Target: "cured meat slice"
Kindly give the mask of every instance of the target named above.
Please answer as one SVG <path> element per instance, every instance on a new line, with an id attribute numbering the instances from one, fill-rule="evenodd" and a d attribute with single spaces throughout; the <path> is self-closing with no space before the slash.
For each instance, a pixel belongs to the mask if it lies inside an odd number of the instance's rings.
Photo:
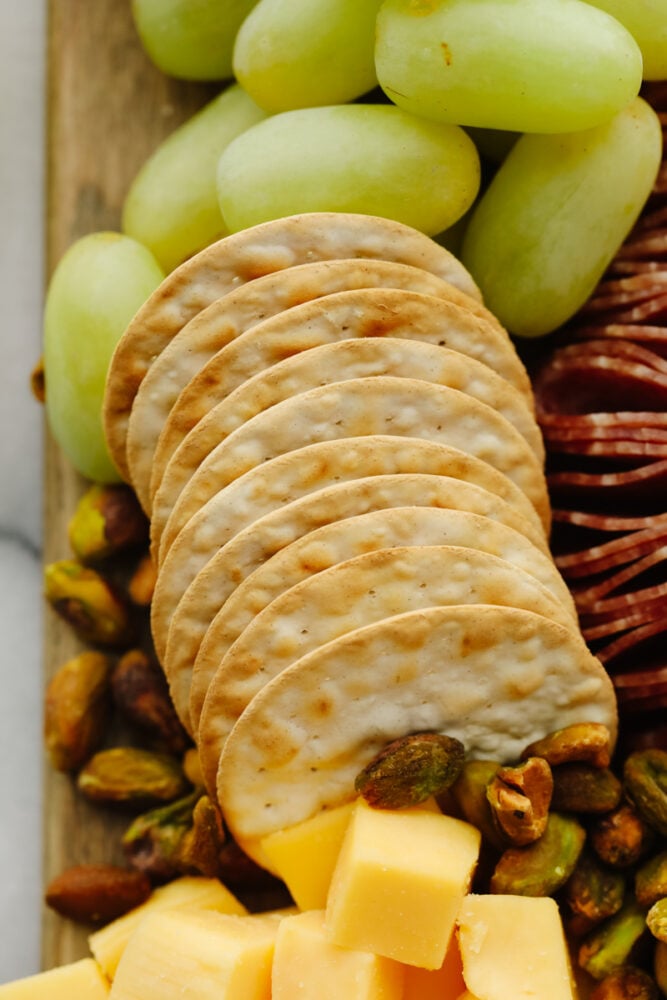
<path id="1" fill-rule="evenodd" d="M 667 361 L 658 354 L 632 341 L 619 339 L 613 341 L 603 338 L 593 338 L 567 345 L 557 349 L 551 357 L 547 367 L 550 370 L 573 361 L 601 358 L 623 359 L 645 365 L 649 368 L 654 368 L 663 373 L 667 373 Z"/>
<path id="2" fill-rule="evenodd" d="M 577 328 L 572 331 L 572 336 L 577 339 L 586 339 L 597 337 L 631 339 L 637 342 L 650 345 L 653 350 L 661 354 L 667 353 L 667 327 L 662 327 L 656 324 L 629 324 L 618 322 L 610 322 L 605 324 L 595 325 L 588 325 Z"/>
<path id="3" fill-rule="evenodd" d="M 640 557 L 647 551 L 653 551 L 657 541 L 667 538 L 667 526 L 662 519 L 654 526 L 590 548 L 586 550 L 556 557 L 556 564 L 561 572 L 571 578 L 589 575 L 619 564 L 625 564 Z"/>
<path id="4" fill-rule="evenodd" d="M 589 444 L 596 442 L 617 442 L 621 444 L 643 443 L 656 444 L 667 443 L 667 428 L 651 427 L 631 427 L 621 424 L 595 428 L 593 425 L 588 429 L 584 428 L 552 426 L 542 434 L 544 438 L 551 446 L 553 450 L 580 452 Z"/>
<path id="5" fill-rule="evenodd" d="M 584 434 L 588 429 L 592 431 L 605 428 L 615 429 L 619 427 L 648 429 L 654 428 L 667 430 L 667 413 L 647 411 L 617 411 L 613 412 L 596 412 L 581 414 L 540 413 L 540 421 L 543 431 L 550 433 L 563 432 L 567 429 Z"/>
<path id="6" fill-rule="evenodd" d="M 601 283 L 598 288 L 581 310 L 580 315 L 585 316 L 591 314 L 611 311 L 637 302 L 641 302 L 657 294 L 667 291 L 667 270 L 641 272 L 618 278 L 611 278 Z"/>
<path id="7" fill-rule="evenodd" d="M 661 619 L 628 631 L 622 636 L 596 652 L 597 656 L 606 667 L 615 659 L 643 641 L 661 634 L 667 630 L 667 622 L 662 615 Z"/>
<path id="8" fill-rule="evenodd" d="M 552 513 L 552 521 L 556 522 L 604 532 L 634 532 L 661 525 L 667 526 L 667 514 L 661 515 L 649 515 L 634 517 L 618 517 L 597 513 L 566 509 L 554 509 Z"/>
<path id="9" fill-rule="evenodd" d="M 534 387 L 538 417 L 541 410 L 576 413 L 609 409 L 609 402 L 614 401 L 614 408 L 625 409 L 653 409 L 663 411 L 667 409 L 667 372 L 660 372 L 647 365 L 609 355 L 566 359 L 552 363 L 541 370 L 535 378 Z"/>
<path id="10" fill-rule="evenodd" d="M 655 459 L 667 458 L 667 443 L 651 440 L 645 441 L 632 438 L 591 441 L 579 439 L 561 439 L 556 436 L 551 439 L 552 450 L 556 452 L 572 453 L 578 455 L 603 458 L 607 457 L 616 459 L 620 461 L 629 461 L 648 458 Z"/>
<path id="11" fill-rule="evenodd" d="M 630 470 L 601 473 L 586 473 L 578 471 L 566 471 L 553 473 L 548 476 L 548 485 L 553 490 L 565 489 L 593 493 L 599 491 L 605 492 L 642 489 L 664 491 L 667 487 L 667 460 L 660 460 Z"/>

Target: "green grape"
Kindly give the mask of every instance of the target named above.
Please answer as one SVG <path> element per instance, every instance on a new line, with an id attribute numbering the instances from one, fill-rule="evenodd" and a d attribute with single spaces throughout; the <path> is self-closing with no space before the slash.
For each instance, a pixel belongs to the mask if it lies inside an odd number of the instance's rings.
<path id="1" fill-rule="evenodd" d="M 562 325 L 584 304 L 634 223 L 653 186 L 662 155 L 661 126 L 655 112 L 639 97 L 607 123 L 587 131 L 558 135 L 524 135 L 518 140 L 474 209 L 463 243 L 462 258 L 481 288 L 486 304 L 512 333 L 526 337 L 540 336 Z"/>
<path id="2" fill-rule="evenodd" d="M 100 232 L 83 237 L 73 244 L 61 259 L 50 281 L 46 299 L 44 323 L 44 360 L 47 418 L 54 437 L 76 469 L 83 475 L 97 482 L 117 481 L 119 477 L 106 448 L 102 424 L 101 411 L 107 368 L 116 344 L 134 314 L 163 279 L 163 273 L 149 251 L 131 238 L 113 232 Z"/>
<path id="3" fill-rule="evenodd" d="M 165 270 L 169 271 L 184 260 L 226 233 L 217 198 L 216 183 L 216 168 L 219 157 L 231 140 L 264 118 L 265 114 L 238 85 L 232 85 L 168 137 L 145 164 L 131 186 L 123 207 L 122 228 L 125 233 L 147 246 Z"/>
<path id="4" fill-rule="evenodd" d="M 218 167 L 218 194 L 225 223 L 231 232 L 274 218 L 310 211 L 333 211 L 366 213 L 392 218 L 431 235 L 449 227 L 468 209 L 478 192 L 480 179 L 479 158 L 474 144 L 461 128 L 421 120 L 391 105 L 352 104 L 290 111 L 266 119 L 233 141 L 221 156 Z"/>
<path id="5" fill-rule="evenodd" d="M 566 132 L 589 128 L 608 120 L 638 93 L 642 72 L 641 54 L 635 40 L 615 18 L 578 0 L 385 0 L 377 19 L 376 66 L 379 82 L 389 98 L 402 108 L 425 118 L 468 126 L 524 132 Z"/>
<path id="6" fill-rule="evenodd" d="M 643 75 L 645 80 L 663 80 L 667 78 L 667 0 L 586 0 L 593 6 L 605 11 L 613 16 L 633 35 L 641 50 L 644 64 Z"/>
<path id="7" fill-rule="evenodd" d="M 365 93 L 377 85 L 374 61 L 375 21 L 382 0 L 260 0 L 243 24 L 237 36 L 233 57 L 233 66 L 236 77 L 262 108 L 274 112 L 313 106 L 344 103 Z"/>
<path id="8" fill-rule="evenodd" d="M 235 37 L 242 22 L 258 0 L 132 0 L 132 10 L 136 28 L 147 54 L 158 68 L 168 75 L 189 80 L 211 80 L 232 78 L 232 55 Z"/>

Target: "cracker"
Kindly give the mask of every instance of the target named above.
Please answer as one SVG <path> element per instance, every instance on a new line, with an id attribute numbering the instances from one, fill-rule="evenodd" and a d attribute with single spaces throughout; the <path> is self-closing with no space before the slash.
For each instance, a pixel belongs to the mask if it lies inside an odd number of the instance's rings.
<path id="1" fill-rule="evenodd" d="M 184 672 L 182 684 L 190 687 L 189 715 L 193 732 L 197 732 L 203 704 L 212 678 L 230 647 L 255 618 L 275 599 L 307 578 L 364 553 L 407 545 L 437 545 L 460 546 L 485 552 L 511 563 L 537 580 L 559 604 L 571 626 L 577 624 L 577 614 L 572 597 L 552 559 L 516 530 L 471 512 L 433 507 L 400 507 L 377 510 L 325 525 L 299 538 L 263 562 L 230 593 L 209 625 L 194 659 L 184 658 L 177 664 Z M 172 676 L 172 685 L 180 688 L 180 683 Z"/>
<path id="2" fill-rule="evenodd" d="M 612 683 L 599 662 L 572 631 L 530 611 L 474 605 L 414 611 L 364 627 L 322 646 L 287 668 L 256 696 L 233 728 L 222 755 L 217 782 L 218 799 L 231 833 L 244 843 L 292 825 L 353 798 L 355 776 L 390 741 L 413 732 L 436 731 L 462 740 L 469 758 L 488 757 L 504 762 L 516 760 L 525 746 L 546 733 L 577 722 L 597 722 L 606 725 L 616 739 L 616 710 Z"/>
<path id="3" fill-rule="evenodd" d="M 524 492 L 535 508 L 547 531 L 550 523 L 550 508 L 542 462 L 538 460 L 522 436 L 508 420 L 489 406 L 456 389 L 406 377 L 376 376 L 351 379 L 315 388 L 286 399 L 242 424 L 211 452 L 185 485 L 169 517 L 163 533 L 162 558 L 186 523 L 218 492 L 253 467 L 269 459 L 318 441 L 365 435 L 393 435 L 441 441 L 485 461 L 506 475 Z"/>
<path id="4" fill-rule="evenodd" d="M 478 289 L 464 266 L 448 251 L 412 228 L 384 218 L 342 213 L 306 213 L 271 221 L 231 235 L 206 248 L 172 272 L 141 308 L 118 343 L 110 365 L 104 405 L 104 421 L 109 451 L 120 472 L 127 477 L 126 438 L 129 415 L 136 392 L 151 364 L 184 325 L 213 301 L 239 285 L 270 273 L 313 260 L 352 258 L 376 258 L 410 264 L 432 272 L 475 298 L 482 299 Z"/>
<path id="5" fill-rule="evenodd" d="M 519 391 L 488 367 L 464 353 L 421 340 L 408 340 L 392 336 L 385 339 L 339 340 L 296 353 L 294 331 L 277 337 L 272 332 L 273 356 L 259 352 L 257 342 L 262 339 L 258 328 L 244 349 L 245 335 L 229 347 L 231 354 L 218 373 L 216 393 L 220 399 L 183 439 L 168 463 L 152 504 L 151 543 L 159 563 L 164 550 L 160 546 L 165 526 L 184 486 L 216 446 L 245 421 L 285 399 L 311 388 L 352 378 L 389 375 L 415 378 L 455 388 L 490 406 L 508 420 L 526 440 L 540 462 L 544 462 L 544 448 L 541 433 L 532 412 Z M 173 517 L 171 526 L 172 538 L 180 526 Z M 346 339 L 351 332 L 348 326 L 340 335 Z M 308 343 L 314 332 L 308 327 Z"/>
<path id="6" fill-rule="evenodd" d="M 342 635 L 376 621 L 419 609 L 446 605 L 481 604 L 509 606 L 533 611 L 572 630 L 578 629 L 571 616 L 551 593 L 527 572 L 507 561 L 480 550 L 454 546 L 413 545 L 364 553 L 307 578 L 277 597 L 252 620 L 223 656 L 208 688 L 198 731 L 199 756 L 208 789 L 214 794 L 219 759 L 225 742 L 240 715 L 265 685 L 299 658 Z"/>

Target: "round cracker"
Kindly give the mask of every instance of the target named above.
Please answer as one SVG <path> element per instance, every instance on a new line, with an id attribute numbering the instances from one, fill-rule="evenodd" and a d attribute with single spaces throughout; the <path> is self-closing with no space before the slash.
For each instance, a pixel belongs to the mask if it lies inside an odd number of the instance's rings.
<path id="1" fill-rule="evenodd" d="M 298 659 L 338 637 L 376 621 L 419 609 L 449 605 L 478 604 L 509 606 L 535 612 L 574 631 L 576 625 L 560 603 L 533 576 L 513 564 L 480 550 L 453 546 L 415 545 L 364 553 L 303 580 L 270 603 L 252 621 L 223 656 L 208 688 L 198 731 L 199 755 L 207 788 L 214 795 L 217 771 L 222 749 L 237 719 L 266 684 Z"/>
<path id="2" fill-rule="evenodd" d="M 415 379 L 388 375 L 351 379 L 314 388 L 284 400 L 242 424 L 213 450 L 184 486 L 164 528 L 162 546 L 162 558 L 191 517 L 214 495 L 251 468 L 269 459 L 315 442 L 364 435 L 392 435 L 441 441 L 487 462 L 515 482 L 533 504 L 547 531 L 550 523 L 550 507 L 543 467 L 522 436 L 508 420 L 489 406 L 456 389 Z"/>
<path id="3" fill-rule="evenodd" d="M 344 213 L 305 213 L 268 222 L 231 235 L 211 245 L 175 269 L 142 306 L 119 341 L 110 364 L 103 410 L 104 423 L 109 451 L 120 472 L 127 477 L 126 440 L 129 415 L 136 392 L 151 364 L 184 325 L 213 301 L 239 285 L 264 275 L 313 260 L 352 258 L 376 258 L 410 264 L 433 273 L 481 301 L 479 290 L 466 269 L 451 253 L 411 227 L 384 218 Z"/>
<path id="4" fill-rule="evenodd" d="M 384 288 L 407 289 L 454 302 L 480 318 L 486 328 L 494 327 L 488 337 L 509 339 L 497 320 L 479 301 L 435 275 L 418 267 L 384 260 L 343 259 L 312 262 L 293 266 L 277 273 L 264 275 L 221 296 L 185 324 L 152 363 L 136 393 L 129 419 L 126 448 L 128 465 L 133 481 L 143 481 L 141 466 L 151 466 L 149 497 L 155 492 L 166 458 L 155 451 L 159 436 L 178 395 L 217 352 L 251 327 L 292 307 L 344 290 L 363 288 Z M 519 366 L 518 377 L 522 379 L 523 391 L 530 394 L 530 384 L 526 373 Z"/>
<path id="5" fill-rule="evenodd" d="M 166 524 L 184 486 L 216 446 L 244 422 L 285 399 L 314 387 L 354 378 L 387 375 L 415 378 L 455 388 L 491 407 L 507 419 L 525 439 L 542 465 L 545 457 L 542 436 L 533 414 L 522 395 L 492 369 L 463 353 L 422 340 L 414 341 L 392 337 L 384 339 L 341 340 L 293 353 L 290 336 L 282 347 L 271 337 L 276 352 L 287 350 L 290 356 L 245 379 L 243 360 L 247 360 L 247 370 L 261 369 L 263 362 L 257 360 L 256 338 L 249 334 L 253 344 L 242 350 L 243 336 L 229 348 L 239 348 L 219 373 L 219 400 L 185 437 L 168 463 L 152 505 L 151 543 L 160 560 L 160 541 Z M 178 530 L 172 522 L 172 531 Z"/>
<path id="6" fill-rule="evenodd" d="M 183 354 L 191 338 L 186 327 L 153 366 L 138 393 L 131 414 L 128 437 L 128 459 L 134 482 L 142 489 L 149 478 L 149 503 L 158 486 L 166 464 L 187 433 L 222 397 L 258 371 L 309 347 L 350 337 L 402 337 L 428 341 L 450 347 L 484 362 L 517 388 L 532 408 L 532 391 L 528 376 L 506 331 L 487 313 L 481 315 L 468 304 L 475 301 L 458 292 L 458 300 L 443 291 L 437 296 L 426 293 L 423 278 L 410 289 L 378 288 L 339 291 L 271 316 L 261 315 L 244 334 L 235 323 L 236 338 L 219 336 L 219 350 L 193 372 L 190 382 L 182 385 L 180 357 L 170 358 L 180 337 L 185 341 L 178 354 Z M 195 325 L 224 302 L 220 300 L 189 324 Z M 176 376 L 182 391 L 176 400 L 172 383 Z M 226 329 L 231 324 L 223 312 L 217 323 Z M 411 269 L 433 281 L 439 280 L 416 269 Z M 164 397 L 168 397 L 170 412 L 165 413 Z M 239 296 L 246 288 L 232 294 Z"/>
<path id="7" fill-rule="evenodd" d="M 571 626 L 577 624 L 577 614 L 571 595 L 552 559 L 516 530 L 500 523 L 467 511 L 433 507 L 401 507 L 376 510 L 325 525 L 299 538 L 264 561 L 229 594 L 207 629 L 194 659 L 186 658 L 177 664 L 184 673 L 182 677 L 172 676 L 172 690 L 179 688 L 184 699 L 189 685 L 189 714 L 192 730 L 196 733 L 209 685 L 227 651 L 249 625 L 271 602 L 307 578 L 364 553 L 408 545 L 455 546 L 483 551 L 514 565 L 530 575 L 554 597 Z"/>
<path id="8" fill-rule="evenodd" d="M 331 485 L 382 475 L 419 473 L 477 485 L 483 490 L 480 498 L 470 490 L 461 490 L 446 503 L 421 503 L 419 498 L 396 503 L 379 502 L 379 506 L 416 505 L 448 506 L 485 514 L 490 506 L 486 494 L 503 502 L 500 519 L 516 528 L 547 552 L 547 540 L 531 504 L 514 483 L 487 463 L 445 445 L 420 439 L 369 436 L 317 443 L 276 458 L 255 468 L 218 493 L 190 520 L 171 547 L 158 574 L 151 607 L 152 624 L 156 650 L 169 677 L 169 667 L 164 655 L 172 616 L 181 598 L 198 573 L 233 535 L 272 511 Z M 343 497 L 337 493 L 330 498 L 331 507 L 325 520 L 336 520 L 342 509 Z M 437 485 L 425 481 L 426 496 L 438 497 Z M 210 606 L 204 597 L 201 608 Z"/>
<path id="9" fill-rule="evenodd" d="M 468 758 L 488 758 L 504 762 L 516 760 L 526 745 L 554 730 L 579 722 L 591 721 L 605 724 L 616 738 L 616 712 L 613 686 L 602 666 L 575 633 L 533 612 L 511 608 L 469 605 L 414 611 L 358 629 L 317 649 L 283 671 L 257 695 L 235 725 L 222 753 L 217 783 L 218 799 L 231 833 L 245 843 L 293 825 L 354 797 L 354 780 L 361 769 L 392 740 L 419 731 L 441 732 L 463 741 Z"/>

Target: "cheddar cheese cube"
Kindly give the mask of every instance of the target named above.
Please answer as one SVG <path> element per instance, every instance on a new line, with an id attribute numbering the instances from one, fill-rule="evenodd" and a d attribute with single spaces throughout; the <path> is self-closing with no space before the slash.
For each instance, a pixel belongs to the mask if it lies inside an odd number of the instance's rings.
<path id="1" fill-rule="evenodd" d="M 195 905 L 200 908 L 211 909 L 224 913 L 242 915 L 247 913 L 246 908 L 216 879 L 197 876 L 184 876 L 155 889 L 147 901 L 89 936 L 88 943 L 93 955 L 107 977 L 113 979 L 121 956 L 129 939 L 145 916 L 153 912 L 185 905 Z"/>
<path id="2" fill-rule="evenodd" d="M 356 802 L 333 876 L 327 903 L 326 924 L 330 940 L 339 946 L 372 952 L 407 964 L 437 970 L 443 963 L 461 901 L 470 884 L 480 845 L 480 831 L 464 821 L 423 809 L 385 810 L 371 808 L 361 799 Z"/>
<path id="3" fill-rule="evenodd" d="M 404 967 L 394 961 L 371 953 L 341 948 L 329 942 L 326 936 L 323 910 L 313 910 L 283 919 L 277 935 L 272 976 L 272 1000 L 359 1000 L 403 1000 Z"/>
<path id="4" fill-rule="evenodd" d="M 457 918 L 459 946 L 463 963 L 464 981 L 471 994 L 484 1000 L 555 1000 L 574 1000 L 569 958 L 558 907 L 553 898 L 504 895 L 469 895 L 463 901 Z"/>
<path id="5" fill-rule="evenodd" d="M 282 916 L 241 916 L 224 914 L 209 910 L 180 908 L 151 913 L 143 919 L 129 940 L 118 965 L 110 994 L 110 1000 L 179 1000 L 189 996 L 202 1000 L 271 1000 L 271 968 L 275 938 Z"/>
<path id="6" fill-rule="evenodd" d="M 271 834 L 261 840 L 260 846 L 272 869 L 285 883 L 297 905 L 303 910 L 325 908 L 331 878 L 352 812 L 353 802 L 338 807 L 324 811 L 299 824 Z"/>
<path id="7" fill-rule="evenodd" d="M 109 993 L 109 984 L 92 958 L 87 958 L 11 982 L 0 986 L 0 999 L 5 1000 L 60 1000 L 107 1000 Z"/>

